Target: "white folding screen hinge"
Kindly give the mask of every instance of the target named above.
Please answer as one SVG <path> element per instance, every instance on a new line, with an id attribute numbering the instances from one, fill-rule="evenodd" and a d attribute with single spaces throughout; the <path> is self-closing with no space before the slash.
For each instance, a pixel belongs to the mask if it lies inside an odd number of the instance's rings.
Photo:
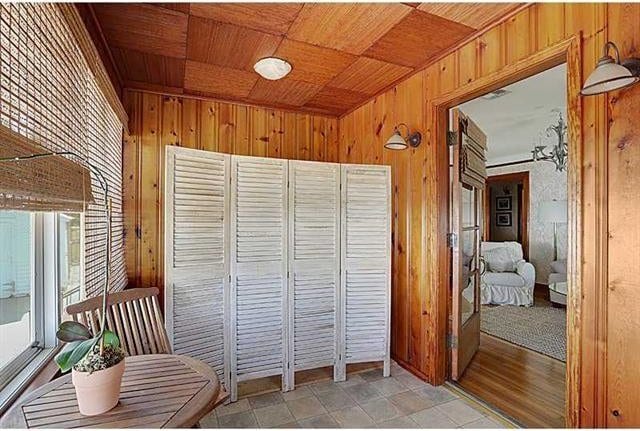
<path id="1" fill-rule="evenodd" d="M 456 247 L 457 243 L 457 234 L 455 233 L 447 233 L 447 237 L 446 238 L 448 247 L 452 248 Z"/>

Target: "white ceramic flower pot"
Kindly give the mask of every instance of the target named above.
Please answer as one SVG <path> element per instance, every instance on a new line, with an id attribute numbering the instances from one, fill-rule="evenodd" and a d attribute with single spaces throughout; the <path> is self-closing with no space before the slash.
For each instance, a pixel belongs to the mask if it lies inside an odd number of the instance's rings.
<path id="1" fill-rule="evenodd" d="M 72 370 L 72 379 L 75 389 L 80 413 L 87 416 L 98 415 L 108 411 L 116 406 L 118 402 L 120 393 L 122 378 L 125 368 L 125 362 L 123 358 L 118 364 L 107 369 L 91 373 Z"/>

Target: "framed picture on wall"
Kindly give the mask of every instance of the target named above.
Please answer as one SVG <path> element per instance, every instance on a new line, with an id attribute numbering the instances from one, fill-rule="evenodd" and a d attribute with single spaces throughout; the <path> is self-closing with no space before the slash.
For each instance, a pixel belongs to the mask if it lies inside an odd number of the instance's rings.
<path id="1" fill-rule="evenodd" d="M 504 212 L 500 213 L 496 213 L 496 226 L 503 227 L 508 227 L 512 226 L 512 213 L 510 212 Z"/>
<path id="2" fill-rule="evenodd" d="M 511 202 L 512 198 L 511 196 L 504 196 L 502 197 L 496 197 L 496 210 L 499 211 L 511 210 L 512 208 Z"/>

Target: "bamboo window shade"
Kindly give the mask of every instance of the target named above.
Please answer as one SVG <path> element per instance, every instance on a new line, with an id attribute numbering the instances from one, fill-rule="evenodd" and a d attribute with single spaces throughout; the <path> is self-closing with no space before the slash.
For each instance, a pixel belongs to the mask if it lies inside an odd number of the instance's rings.
<path id="1" fill-rule="evenodd" d="M 18 3 L 1 3 L 0 8 L 0 152 L 0 157 L 48 152 L 72 151 L 101 170 L 109 186 L 109 196 L 112 201 L 112 242 L 111 290 L 120 290 L 127 284 L 124 263 L 122 201 L 122 125 L 120 118 L 108 101 L 94 75 L 95 65 L 89 65 L 77 38 L 77 31 L 69 27 L 69 14 L 78 13 L 69 5 L 46 3 L 34 4 Z M 66 155 L 34 160 L 4 163 L 0 167 L 0 207 L 19 209 L 58 211 L 84 211 L 84 226 L 85 292 L 87 296 L 99 294 L 104 275 L 106 225 L 103 210 L 103 193 L 98 180 L 78 161 Z"/>

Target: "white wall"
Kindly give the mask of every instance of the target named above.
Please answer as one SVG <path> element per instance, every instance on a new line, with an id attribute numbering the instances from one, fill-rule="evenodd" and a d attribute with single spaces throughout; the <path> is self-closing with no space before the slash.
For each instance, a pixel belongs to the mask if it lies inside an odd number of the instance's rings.
<path id="1" fill-rule="evenodd" d="M 487 176 L 518 172 L 529 172 L 529 179 L 530 185 L 528 230 L 529 234 L 529 259 L 536 269 L 536 282 L 547 284 L 550 271 L 549 265 L 553 258 L 553 224 L 540 220 L 540 206 L 542 202 L 567 199 L 567 172 L 557 172 L 553 163 L 541 161 L 487 169 Z M 567 253 L 567 224 L 558 224 L 558 259 L 566 259 Z"/>

